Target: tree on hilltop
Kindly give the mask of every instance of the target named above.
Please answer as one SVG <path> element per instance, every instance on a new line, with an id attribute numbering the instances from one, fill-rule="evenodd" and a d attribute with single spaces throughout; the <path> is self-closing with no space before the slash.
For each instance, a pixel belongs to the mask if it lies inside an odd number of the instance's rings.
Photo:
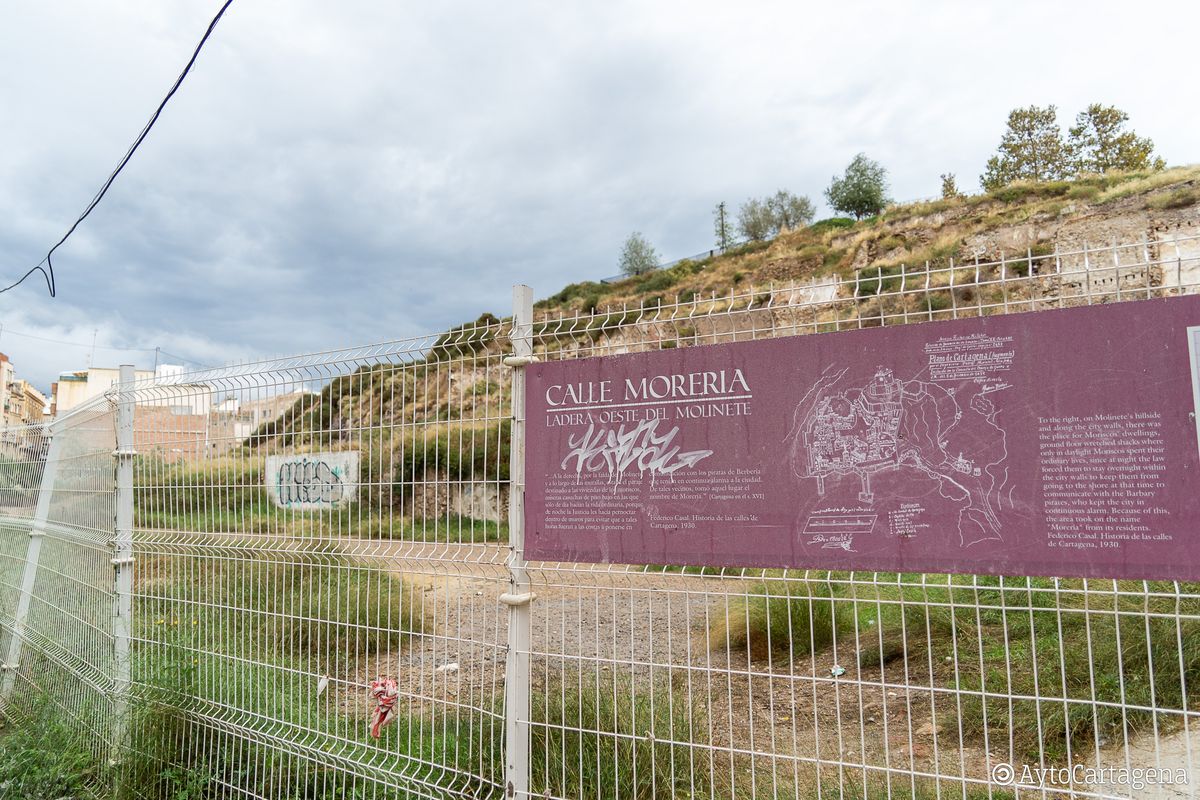
<path id="1" fill-rule="evenodd" d="M 774 194 L 763 199 L 753 198 L 740 205 L 738 216 L 738 230 L 745 239 L 756 241 L 762 241 L 776 236 L 784 230 L 790 230 L 810 223 L 815 215 L 815 207 L 807 197 L 799 196 L 789 191 L 781 189 Z"/>
<path id="2" fill-rule="evenodd" d="M 1130 115 L 1114 107 L 1094 103 L 1077 115 L 1075 125 L 1070 128 L 1068 146 L 1074 172 L 1100 174 L 1113 170 L 1130 171 L 1154 170 L 1159 171 L 1165 168 L 1164 159 L 1153 156 L 1154 145 L 1151 139 L 1137 136 L 1135 132 L 1124 130 Z"/>
<path id="3" fill-rule="evenodd" d="M 1011 110 L 997 154 L 989 159 L 980 181 L 985 190 L 992 191 L 1019 180 L 1044 181 L 1065 178 L 1070 172 L 1067 146 L 1064 142 L 1057 120 L 1056 106 L 1051 105 L 1044 108 L 1032 105 Z"/>
<path id="4" fill-rule="evenodd" d="M 744 239 L 755 241 L 763 241 L 772 235 L 773 222 L 771 211 L 764 202 L 758 199 L 753 198 L 740 205 L 738 213 L 738 231 Z"/>
<path id="5" fill-rule="evenodd" d="M 842 177 L 834 177 L 825 192 L 826 198 L 832 208 L 839 212 L 853 215 L 857 219 L 880 214 L 888 202 L 887 195 L 886 169 L 877 162 L 870 159 L 863 153 L 859 153 L 847 167 Z"/>
<path id="6" fill-rule="evenodd" d="M 784 230 L 790 230 L 810 223 L 815 215 L 815 209 L 811 201 L 806 197 L 802 197 L 781 189 L 772 196 L 766 199 L 765 204 L 770 214 L 773 232 L 777 234 Z"/>
<path id="7" fill-rule="evenodd" d="M 635 231 L 628 237 L 623 246 L 620 258 L 620 270 L 623 275 L 630 276 L 642 275 L 656 269 L 659 262 L 659 256 L 655 249 L 641 233 Z"/>
<path id="8" fill-rule="evenodd" d="M 956 177 L 954 173 L 947 173 L 940 175 L 941 183 L 941 195 L 943 199 L 952 199 L 959 198 L 963 196 L 962 192 L 957 188 Z"/>

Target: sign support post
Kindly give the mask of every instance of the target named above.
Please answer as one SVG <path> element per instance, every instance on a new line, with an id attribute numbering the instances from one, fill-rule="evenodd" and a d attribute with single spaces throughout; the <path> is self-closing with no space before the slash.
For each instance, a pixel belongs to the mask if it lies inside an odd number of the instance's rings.
<path id="1" fill-rule="evenodd" d="M 509 590 L 499 598 L 509 608 L 505 682 L 505 796 L 510 799 L 529 797 L 529 749 L 531 604 L 536 597 L 531 593 L 524 554 L 525 430 L 525 366 L 534 362 L 532 343 L 532 290 L 529 286 L 517 285 L 513 287 L 513 306 L 512 355 L 504 360 L 505 365 L 512 368 L 512 410 L 509 487 Z"/>

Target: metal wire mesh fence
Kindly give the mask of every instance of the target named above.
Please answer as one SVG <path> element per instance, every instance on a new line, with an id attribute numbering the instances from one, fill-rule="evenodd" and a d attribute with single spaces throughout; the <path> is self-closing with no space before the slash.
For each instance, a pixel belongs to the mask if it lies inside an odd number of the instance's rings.
<path id="1" fill-rule="evenodd" d="M 1200 239 L 1176 239 L 986 263 L 885 269 L 827 283 L 763 287 L 669 304 L 499 321 L 489 317 L 438 335 L 134 382 L 52 427 L 5 432 L 0 460 L 0 624 L 5 719 L 34 725 L 46 703 L 82 728 L 101 768 L 90 782 L 96 796 L 311 798 L 473 797 L 628 798 L 673 797 L 1144 797 L 1131 775 L 1150 768 L 1194 772 L 1198 708 L 1191 687 L 1200 674 L 1200 586 L 1163 582 L 523 562 L 520 533 L 522 400 L 519 355 L 568 359 L 1193 293 L 1200 282 Z M 1037 785 L 1014 786 L 993 771 L 1006 763 L 1044 770 Z M 1168 787 L 1174 796 L 1196 796 L 1195 782 Z M 1124 780 L 1098 769 L 1125 768 Z"/>
<path id="2" fill-rule="evenodd" d="M 69 718 L 81 744 L 101 764 L 112 758 L 114 704 L 117 697 L 114 684 L 112 538 L 115 490 L 112 467 L 115 432 L 111 409 L 107 403 L 85 408 L 50 427 L 9 428 L 4 433 L 5 498 L 0 592 L 3 596 L 0 643 L 5 660 L 0 678 L 0 696 L 7 720 L 36 727 L 56 718 Z"/>

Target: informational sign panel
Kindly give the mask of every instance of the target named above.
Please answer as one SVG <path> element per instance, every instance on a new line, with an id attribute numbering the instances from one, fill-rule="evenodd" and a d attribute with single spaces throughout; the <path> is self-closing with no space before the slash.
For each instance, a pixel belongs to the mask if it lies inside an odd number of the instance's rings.
<path id="1" fill-rule="evenodd" d="M 1196 417 L 1200 404 L 1200 297 L 1190 296 L 677 349 L 534 365 L 527 368 L 526 556 L 536 560 L 1176 579 L 1200 580 L 1200 461 Z"/>
<path id="2" fill-rule="evenodd" d="M 327 510 L 343 507 L 354 499 L 358 483 L 359 457 L 358 452 L 330 452 L 274 456 L 269 456 L 266 461 L 265 482 L 268 492 L 278 507 L 296 510 Z"/>

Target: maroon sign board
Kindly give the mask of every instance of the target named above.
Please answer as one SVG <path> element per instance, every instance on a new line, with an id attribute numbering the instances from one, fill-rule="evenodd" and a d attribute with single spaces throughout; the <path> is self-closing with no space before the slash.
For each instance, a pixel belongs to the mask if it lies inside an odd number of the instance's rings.
<path id="1" fill-rule="evenodd" d="M 527 366 L 526 556 L 533 560 L 1200 580 L 1200 442 L 1196 422 L 1200 384 L 1200 297 L 1188 296 L 544 363 Z"/>

